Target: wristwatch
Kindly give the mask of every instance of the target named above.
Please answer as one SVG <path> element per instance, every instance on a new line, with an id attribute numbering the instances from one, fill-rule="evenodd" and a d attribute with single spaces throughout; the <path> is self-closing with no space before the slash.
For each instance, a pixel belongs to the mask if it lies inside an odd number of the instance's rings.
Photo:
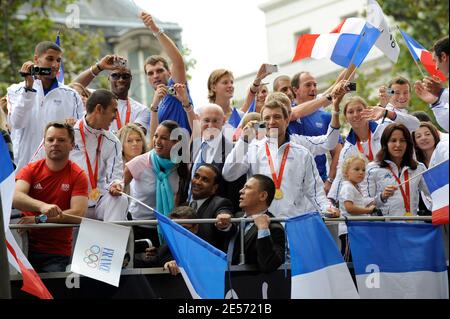
<path id="1" fill-rule="evenodd" d="M 35 216 L 35 223 L 38 224 L 42 223 L 46 223 L 48 219 L 48 216 L 44 214 L 39 214 L 41 215 Z"/>

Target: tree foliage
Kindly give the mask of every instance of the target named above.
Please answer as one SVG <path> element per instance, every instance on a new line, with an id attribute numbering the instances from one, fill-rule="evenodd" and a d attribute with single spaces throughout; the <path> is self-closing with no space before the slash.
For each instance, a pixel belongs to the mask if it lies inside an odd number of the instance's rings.
<path id="1" fill-rule="evenodd" d="M 435 0 L 377 0 L 386 15 L 392 18 L 391 23 L 392 27 L 397 26 L 406 32 L 427 49 L 431 49 L 435 41 L 449 34 L 449 1 Z M 412 85 L 417 80 L 422 78 L 421 74 L 413 60 L 411 55 L 399 31 L 395 32 L 397 42 L 400 47 L 400 54 L 397 63 L 393 65 L 390 73 L 392 77 L 399 75 L 403 75 L 409 79 Z M 425 111 L 432 116 L 432 113 L 428 106 L 413 93 L 411 102 L 409 112 L 420 110 Z M 380 70 L 376 70 L 374 74 L 370 75 L 364 75 L 358 74 L 358 90 L 371 82 L 376 82 L 380 75 Z M 370 104 L 375 105 L 378 101 L 367 90 L 361 95 L 369 100 Z M 421 66 L 423 72 L 426 76 L 427 74 L 423 67 Z"/>
<path id="2" fill-rule="evenodd" d="M 66 6 L 75 2 L 75 0 L 34 0 L 30 1 L 18 0 L 0 0 L 1 13 L 0 63 L 0 95 L 5 95 L 7 86 L 22 81 L 18 72 L 24 62 L 33 59 L 34 48 L 36 44 L 42 41 L 55 41 L 58 30 L 61 30 L 61 43 L 64 53 L 63 58 L 66 84 L 88 65 L 92 64 L 92 57 L 100 56 L 101 44 L 105 41 L 100 31 L 92 30 L 87 31 L 75 28 L 68 28 L 63 25 L 58 25 L 49 18 L 49 12 L 65 12 Z M 19 9 L 26 4 L 29 9 L 25 15 L 19 15 Z"/>

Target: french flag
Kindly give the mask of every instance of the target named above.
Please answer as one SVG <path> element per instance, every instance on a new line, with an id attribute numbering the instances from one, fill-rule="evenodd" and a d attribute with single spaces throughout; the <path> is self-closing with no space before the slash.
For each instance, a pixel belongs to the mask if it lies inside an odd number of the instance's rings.
<path id="1" fill-rule="evenodd" d="M 414 60 L 416 61 L 420 61 L 424 67 L 430 75 L 439 77 L 440 80 L 444 82 L 446 81 L 445 75 L 440 71 L 436 69 L 436 65 L 432 58 L 432 54 L 427 50 L 420 44 L 405 32 L 401 30 L 400 31 Z"/>
<path id="2" fill-rule="evenodd" d="M 312 213 L 289 219 L 286 223 L 286 228 L 291 255 L 291 299 L 355 299 L 359 298 L 357 291 L 350 274 L 349 270 L 332 237 L 318 213 Z"/>
<path id="3" fill-rule="evenodd" d="M 449 299 L 448 278 L 446 261 L 442 231 L 442 227 L 438 227 L 430 224 L 421 223 L 419 224 L 387 222 L 348 222 L 349 238 L 358 289 L 361 298 L 368 299 Z"/>
<path id="4" fill-rule="evenodd" d="M 9 224 L 11 213 L 11 209 L 15 186 L 15 175 L 13 165 L 10 158 L 7 146 L 2 135 L 0 133 L 0 194 L 2 206 L 4 225 L 0 225 L 5 230 L 6 244 L 8 255 L 8 259 L 10 263 L 16 270 L 22 274 L 23 282 L 22 290 L 42 299 L 53 299 L 53 298 L 21 250 L 9 228 Z"/>
<path id="5" fill-rule="evenodd" d="M 225 287 L 225 272 L 227 268 L 227 261 L 226 254 L 178 224 L 156 211 L 156 217 L 167 244 L 178 265 L 183 278 L 191 294 L 194 299 L 223 299 Z"/>
<path id="6" fill-rule="evenodd" d="M 359 67 L 377 40 L 381 33 L 378 29 L 366 21 L 360 18 L 347 18 L 329 33 L 325 34 L 304 34 L 299 38 L 295 55 L 292 62 L 300 60 L 309 57 L 316 59 L 326 58 L 343 67 L 348 67 L 352 64 Z"/>
<path id="7" fill-rule="evenodd" d="M 432 198 L 432 220 L 433 224 L 448 224 L 449 222 L 449 159 L 439 164 L 424 172 L 423 176 L 428 188 Z"/>
<path id="8" fill-rule="evenodd" d="M 238 127 L 241 121 L 241 118 L 236 108 L 233 108 L 232 113 L 228 121 L 229 124 L 236 128 Z"/>

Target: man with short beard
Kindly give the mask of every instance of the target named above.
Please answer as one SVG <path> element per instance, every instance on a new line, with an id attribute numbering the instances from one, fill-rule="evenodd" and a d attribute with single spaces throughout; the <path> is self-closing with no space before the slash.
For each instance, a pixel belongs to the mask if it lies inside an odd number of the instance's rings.
<path id="1" fill-rule="evenodd" d="M 88 181 L 85 173 L 77 164 L 69 160 L 69 154 L 74 146 L 74 131 L 72 127 L 61 122 L 51 122 L 46 127 L 44 137 L 45 158 L 29 164 L 21 169 L 16 177 L 16 186 L 13 201 L 13 207 L 22 211 L 23 215 L 19 223 L 24 224 L 36 224 L 49 222 L 54 223 L 80 223 L 88 207 Z M 28 230 L 28 259 L 37 272 L 43 272 L 66 271 L 66 267 L 70 262 L 70 257 L 72 253 L 72 228 L 57 228 L 53 229 L 36 229 Z"/>

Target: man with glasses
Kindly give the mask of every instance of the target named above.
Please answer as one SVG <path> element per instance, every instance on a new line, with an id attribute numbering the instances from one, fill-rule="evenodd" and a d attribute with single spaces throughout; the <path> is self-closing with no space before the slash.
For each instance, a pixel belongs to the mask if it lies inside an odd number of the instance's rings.
<path id="1" fill-rule="evenodd" d="M 150 124 L 150 111 L 146 106 L 129 97 L 129 92 L 132 79 L 132 75 L 130 69 L 125 66 L 126 60 L 116 55 L 106 55 L 97 63 L 80 74 L 74 82 L 77 82 L 87 87 L 94 78 L 101 72 L 108 69 L 111 72 L 108 78 L 110 83 L 110 90 L 118 97 L 118 111 L 115 120 L 111 123 L 110 130 L 117 132 L 122 127 L 129 123 L 134 123 L 143 129 L 145 135 L 148 132 Z"/>

